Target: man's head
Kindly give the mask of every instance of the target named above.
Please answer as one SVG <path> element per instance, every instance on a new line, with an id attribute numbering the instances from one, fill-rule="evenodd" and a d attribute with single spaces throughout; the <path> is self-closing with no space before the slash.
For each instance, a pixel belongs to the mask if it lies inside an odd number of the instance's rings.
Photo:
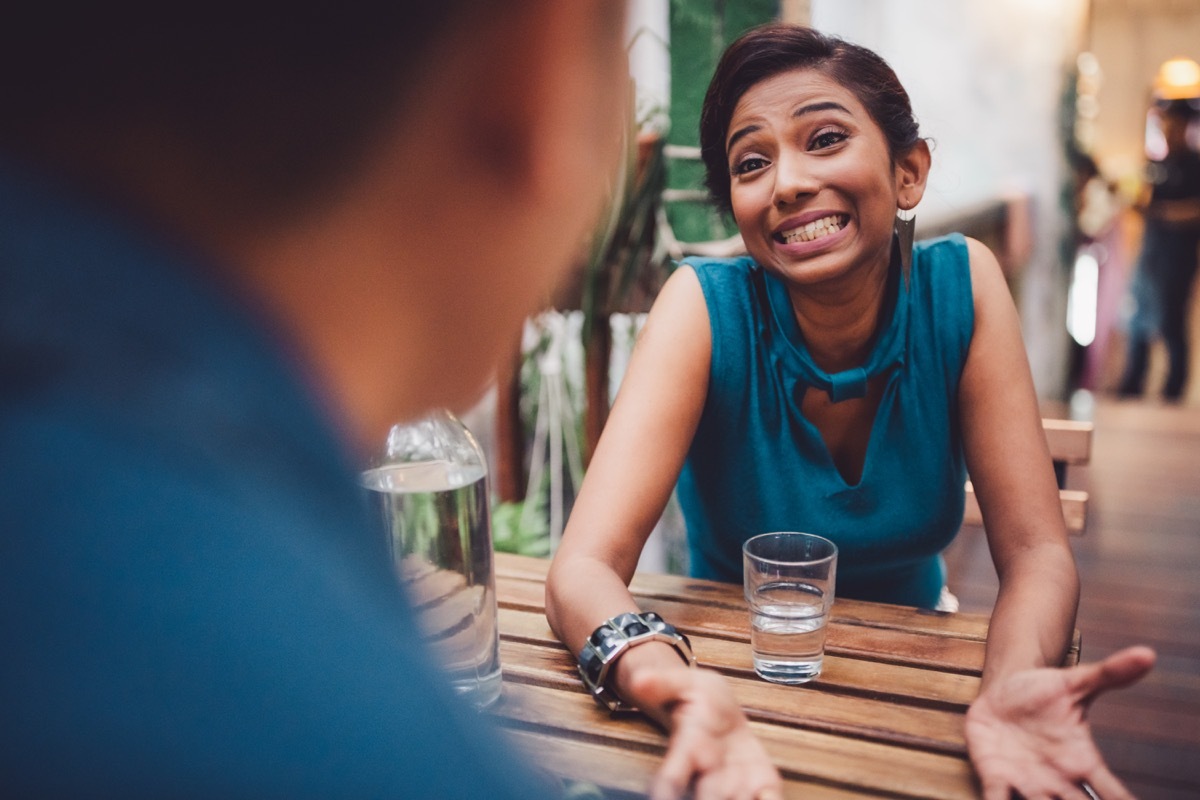
<path id="1" fill-rule="evenodd" d="M 1182 152 L 1187 149 L 1187 133 L 1189 125 L 1196 115 L 1187 101 L 1174 100 L 1167 103 L 1158 108 L 1159 123 L 1169 152 L 1174 153 Z"/>
<path id="2" fill-rule="evenodd" d="M 480 391 L 497 359 L 512 346 L 521 319 L 541 302 L 586 237 L 618 158 L 625 89 L 623 4 L 605 0 L 418 0 L 334 6 L 317 11 L 247 0 L 225 14 L 220 2 L 188 16 L 118 0 L 70 15 L 35 4 L 6 21 L 6 41 L 0 49 L 0 149 L 55 172 L 202 251 L 297 344 L 306 364 L 350 419 L 357 438 L 371 440 L 391 421 L 435 405 L 464 405 Z"/>
<path id="3" fill-rule="evenodd" d="M 113 3 L 84 5 L 67 13 L 46 4 L 28 4 L 9 15 L 4 45 L 0 50 L 0 100 L 7 112 L 0 120 L 0 142 L 29 156 L 115 184 L 120 175 L 103 175 L 120 158 L 136 160 L 135 144 L 158 147 L 169 141 L 203 164 L 213 190 L 221 188 L 238 216 L 276 214 L 327 190 L 338 177 L 351 170 L 405 90 L 424 72 L 426 54 L 461 14 L 486 12 L 500 3 L 457 1 L 365 4 L 351 11 L 309 8 L 250 2 L 228 14 L 219 2 L 190 15 L 144 3 L 118 0 Z"/>

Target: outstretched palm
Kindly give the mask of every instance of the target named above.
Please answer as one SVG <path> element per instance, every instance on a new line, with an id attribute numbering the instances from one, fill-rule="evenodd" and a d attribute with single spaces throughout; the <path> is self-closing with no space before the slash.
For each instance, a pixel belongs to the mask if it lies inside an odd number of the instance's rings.
<path id="1" fill-rule="evenodd" d="M 994 683 L 975 700 L 968 712 L 965 732 L 970 756 L 981 781 L 985 800 L 1007 800 L 1013 790 L 1024 797 L 1088 798 L 1082 785 L 1086 783 L 1104 800 L 1122 800 L 1133 797 L 1107 768 L 1092 738 L 1085 714 L 1092 701 L 1104 691 L 1134 683 L 1152 667 L 1155 653 L 1145 647 L 1134 647 L 1120 651 L 1101 662 L 1062 669 L 1046 668 L 1021 671 Z"/>

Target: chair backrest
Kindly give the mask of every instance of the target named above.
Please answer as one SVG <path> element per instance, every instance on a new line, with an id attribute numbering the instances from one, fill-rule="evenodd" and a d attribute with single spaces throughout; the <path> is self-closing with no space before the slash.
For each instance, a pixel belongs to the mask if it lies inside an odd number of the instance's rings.
<path id="1" fill-rule="evenodd" d="M 1089 422 L 1055 419 L 1043 419 L 1043 425 L 1058 481 L 1060 500 L 1067 529 L 1071 534 L 1082 534 L 1086 528 L 1088 495 L 1086 491 L 1065 488 L 1067 468 L 1072 465 L 1086 464 L 1090 460 L 1094 425 Z M 963 524 L 977 526 L 983 525 L 982 514 L 970 480 L 966 484 L 966 500 Z"/>

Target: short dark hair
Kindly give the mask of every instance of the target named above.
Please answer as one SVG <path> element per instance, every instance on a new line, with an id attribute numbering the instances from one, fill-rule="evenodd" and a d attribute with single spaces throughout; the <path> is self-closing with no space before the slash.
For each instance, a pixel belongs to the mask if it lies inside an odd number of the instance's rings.
<path id="1" fill-rule="evenodd" d="M 1159 113 L 1164 117 L 1169 117 L 1183 121 L 1188 121 L 1197 116 L 1196 101 L 1190 101 L 1186 99 L 1159 100 L 1156 104 Z"/>
<path id="2" fill-rule="evenodd" d="M 706 184 L 715 204 L 723 211 L 731 211 L 730 178 L 725 143 L 729 124 L 738 101 L 752 86 L 779 73 L 800 68 L 818 70 L 852 91 L 884 133 L 892 160 L 907 153 L 921 138 L 908 95 L 890 66 L 877 54 L 866 48 L 803 26 L 781 23 L 769 23 L 746 31 L 727 48 L 717 66 L 703 103 L 700 124 L 701 155 L 706 168 Z"/>
<path id="3" fill-rule="evenodd" d="M 65 148 L 86 161 L 105 144 L 87 141 L 90 134 L 119 138 L 131 122 L 162 132 L 185 145 L 203 165 L 211 165 L 214 181 L 236 186 L 240 200 L 247 206 L 283 207 L 316 193 L 351 168 L 380 132 L 384 118 L 397 112 L 404 91 L 423 70 L 429 70 L 427 50 L 470 5 L 482 5 L 481 0 L 395 0 L 389 3 L 286 4 L 249 0 L 235 4 L 222 2 L 177 8 L 136 0 L 115 0 L 66 8 L 54 3 L 22 3 L 6 16 L 0 48 L 0 146 L 18 156 L 56 163 Z"/>

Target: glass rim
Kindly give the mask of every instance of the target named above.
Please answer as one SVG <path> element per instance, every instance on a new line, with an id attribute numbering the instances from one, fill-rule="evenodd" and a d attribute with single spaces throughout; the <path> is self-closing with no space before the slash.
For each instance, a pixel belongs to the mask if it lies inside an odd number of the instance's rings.
<path id="1" fill-rule="evenodd" d="M 818 563 L 836 558 L 839 552 L 836 544 L 829 539 L 820 535 L 801 531 L 774 531 L 757 534 L 744 541 L 742 548 L 743 556 L 762 563 L 784 565 Z M 800 559 L 788 559 L 770 558 L 750 552 L 751 543 L 771 537 L 783 537 L 785 536 L 798 536 L 824 543 L 831 550 L 826 555 Z"/>

